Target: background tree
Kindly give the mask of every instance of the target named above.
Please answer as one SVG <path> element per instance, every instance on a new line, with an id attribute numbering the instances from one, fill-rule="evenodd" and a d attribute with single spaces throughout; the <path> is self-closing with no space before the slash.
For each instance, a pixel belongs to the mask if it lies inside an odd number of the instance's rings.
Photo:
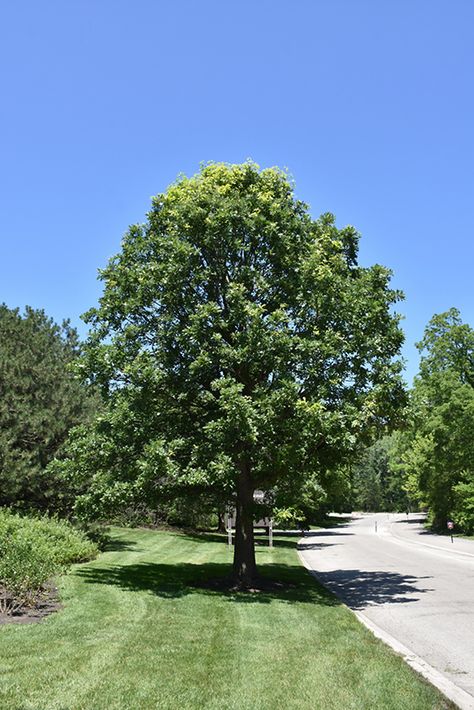
<path id="1" fill-rule="evenodd" d="M 412 507 L 412 503 L 406 489 L 405 480 L 405 472 L 399 457 L 400 443 L 399 445 L 400 433 L 395 432 L 379 439 L 363 451 L 353 468 L 352 487 L 352 499 L 354 508 L 366 511 L 403 511 Z"/>
<path id="2" fill-rule="evenodd" d="M 85 375 L 102 387 L 107 409 L 81 443 L 75 465 L 81 477 L 94 474 L 93 485 L 77 507 L 94 515 L 108 506 L 142 496 L 155 501 L 172 488 L 192 495 L 207 490 L 232 497 L 236 507 L 236 539 L 233 572 L 236 583 L 246 587 L 256 576 L 253 531 L 253 490 L 268 490 L 286 479 L 325 478 L 374 426 L 384 426 L 401 399 L 400 363 L 394 360 L 403 338 L 391 307 L 401 296 L 389 288 L 390 273 L 380 265 L 365 269 L 357 265 L 358 235 L 351 226 L 338 231 L 330 214 L 313 221 L 305 204 L 296 199 L 287 176 L 278 169 L 259 170 L 254 163 L 239 165 L 211 164 L 191 179 L 183 177 L 156 199 L 144 225 L 131 226 L 122 243 L 122 249 L 102 273 L 104 292 L 99 305 L 86 316 L 92 330 L 82 367 Z"/>
<path id="3" fill-rule="evenodd" d="M 445 529 L 448 518 L 452 517 L 462 526 L 469 530 L 474 524 L 467 511 L 471 508 L 474 488 L 474 330 L 468 325 L 462 323 L 458 309 L 453 308 L 446 312 L 433 316 L 418 347 L 422 355 L 419 374 L 416 378 L 411 397 L 411 435 L 405 441 L 403 457 L 407 474 L 407 487 L 416 494 L 421 504 L 429 507 L 434 528 Z"/>
<path id="4" fill-rule="evenodd" d="M 32 508 L 56 510 L 73 502 L 67 492 L 50 473 L 44 474 L 48 463 L 59 453 L 71 427 L 86 417 L 92 406 L 83 386 L 73 376 L 68 367 L 79 355 L 79 344 L 76 331 L 65 321 L 60 327 L 41 311 L 27 307 L 23 315 L 17 310 L 0 305 L 0 505 L 18 508 Z"/>
<path id="5" fill-rule="evenodd" d="M 324 517 L 325 506 L 328 496 L 326 491 L 321 484 L 317 472 L 302 479 L 295 477 L 282 479 L 272 490 L 271 499 L 271 504 L 265 514 L 274 518 L 274 526 L 286 529 L 297 528 L 308 529 L 319 520 Z"/>

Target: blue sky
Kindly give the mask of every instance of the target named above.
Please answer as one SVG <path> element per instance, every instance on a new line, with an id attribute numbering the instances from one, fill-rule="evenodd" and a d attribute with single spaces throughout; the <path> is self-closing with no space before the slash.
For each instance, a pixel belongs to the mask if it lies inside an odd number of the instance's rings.
<path id="1" fill-rule="evenodd" d="M 38 306 L 58 320 L 67 317 L 85 334 L 79 315 L 96 303 L 101 291 L 96 272 L 117 251 L 128 224 L 143 221 L 152 195 L 164 190 L 179 173 L 194 174 L 203 160 L 240 162 L 250 157 L 263 166 L 286 166 L 294 177 L 298 196 L 308 202 L 314 216 L 327 211 L 335 213 L 338 225 L 354 224 L 361 233 L 361 264 L 382 263 L 394 270 L 394 285 L 405 291 L 406 299 L 399 309 L 405 316 L 407 379 L 418 370 L 415 345 L 431 315 L 457 305 L 465 321 L 474 325 L 472 290 L 474 203 L 474 4 L 469 0 L 238 0 L 173 0 L 74 0 L 1 3 L 0 84 L 0 298 L 10 306 Z"/>

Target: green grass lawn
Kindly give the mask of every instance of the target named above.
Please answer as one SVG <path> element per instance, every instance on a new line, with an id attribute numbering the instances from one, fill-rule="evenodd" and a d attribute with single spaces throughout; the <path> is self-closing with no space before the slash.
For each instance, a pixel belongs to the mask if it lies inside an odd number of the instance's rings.
<path id="1" fill-rule="evenodd" d="M 281 592 L 225 593 L 192 586 L 205 578 L 228 575 L 231 554 L 217 535 L 190 535 L 140 530 L 115 530 L 112 548 L 92 563 L 76 566 L 59 584 L 65 609 L 35 625 L 9 625 L 0 627 L 0 709 L 5 710 L 149 710 L 161 709 L 272 710 L 279 708 L 322 710 L 430 710 L 453 707 L 365 629 L 347 609 L 323 590 L 299 563 L 293 540 L 281 539 L 273 550 L 259 546 L 257 556 L 263 574 L 292 584 Z"/>

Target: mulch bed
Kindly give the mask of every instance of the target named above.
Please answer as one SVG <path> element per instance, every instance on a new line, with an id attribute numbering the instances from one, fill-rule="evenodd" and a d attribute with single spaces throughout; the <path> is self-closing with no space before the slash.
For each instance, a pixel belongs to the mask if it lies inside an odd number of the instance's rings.
<path id="1" fill-rule="evenodd" d="M 29 607 L 23 607 L 11 614 L 0 613 L 0 625 L 9 624 L 13 624 L 36 623 L 41 621 L 46 617 L 62 608 L 61 604 L 58 597 L 58 591 L 56 587 L 50 586 L 44 590 L 42 597 L 35 606 Z"/>

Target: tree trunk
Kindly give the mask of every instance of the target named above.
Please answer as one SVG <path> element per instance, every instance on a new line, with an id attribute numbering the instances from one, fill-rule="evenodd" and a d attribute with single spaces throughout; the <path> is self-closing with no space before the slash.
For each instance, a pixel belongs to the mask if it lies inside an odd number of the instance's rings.
<path id="1" fill-rule="evenodd" d="M 233 577 L 236 584 L 243 589 L 251 586 L 256 577 L 256 568 L 254 542 L 253 517 L 253 486 L 250 480 L 249 470 L 247 466 L 241 466 L 237 487 L 235 538 L 233 569 Z"/>

